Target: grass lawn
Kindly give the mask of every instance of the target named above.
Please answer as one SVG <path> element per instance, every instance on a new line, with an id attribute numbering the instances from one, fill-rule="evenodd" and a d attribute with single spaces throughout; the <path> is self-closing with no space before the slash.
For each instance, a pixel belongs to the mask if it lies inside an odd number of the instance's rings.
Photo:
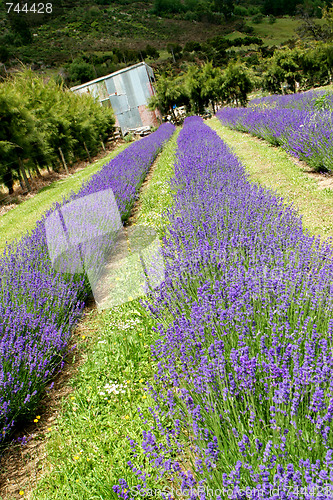
<path id="1" fill-rule="evenodd" d="M 152 380 L 155 368 L 151 358 L 150 347 L 157 335 L 152 328 L 153 320 L 140 304 L 138 299 L 123 305 L 99 313 L 95 310 L 87 313 L 76 334 L 78 350 L 84 358 L 74 379 L 70 381 L 71 391 L 63 400 L 61 411 L 54 425 L 50 429 L 42 414 L 36 426 L 36 434 L 43 443 L 37 454 L 41 457 L 35 467 L 40 470 L 38 486 L 31 483 L 29 476 L 16 485 L 16 498 L 27 498 L 37 500 L 85 500 L 118 498 L 111 488 L 122 476 L 134 485 L 139 482 L 126 464 L 133 456 L 127 437 L 140 442 L 142 438 L 142 422 L 138 407 L 149 421 L 154 422 L 147 408 L 154 403 L 146 391 L 146 383 Z M 178 130 L 162 151 L 149 177 L 149 182 L 143 186 L 136 213 L 132 218 L 132 223 L 148 224 L 160 231 L 163 226 L 162 212 L 172 203 L 172 193 L 167 181 L 173 176 L 176 145 Z M 121 384 L 119 393 L 109 392 L 106 383 Z M 155 480 L 150 478 L 151 488 L 158 488 Z M 27 447 L 27 463 L 33 457 Z"/>
<path id="2" fill-rule="evenodd" d="M 127 147 L 127 144 L 123 144 L 103 158 L 96 161 L 80 171 L 63 180 L 56 181 L 48 186 L 41 189 L 40 192 L 33 197 L 18 205 L 10 211 L 0 217 L 0 252 L 4 250 L 6 244 L 20 238 L 27 230 L 31 231 L 44 212 L 56 202 L 60 201 L 72 191 L 78 191 L 82 183 L 123 150 Z"/>
<path id="3" fill-rule="evenodd" d="M 295 30 L 299 27 L 301 23 L 299 19 L 295 19 L 291 17 L 288 16 L 280 18 L 276 18 L 276 22 L 272 24 L 269 23 L 269 17 L 264 17 L 261 23 L 256 24 L 249 20 L 247 23 L 249 26 L 253 27 L 255 31 L 254 35 L 255 35 L 263 39 L 265 45 L 280 45 L 290 39 L 296 36 Z"/>
<path id="4" fill-rule="evenodd" d="M 222 126 L 217 118 L 213 118 L 208 123 L 229 146 L 245 166 L 251 180 L 271 189 L 283 197 L 286 202 L 294 205 L 302 216 L 304 225 L 312 234 L 320 235 L 325 239 L 333 236 L 333 189 L 326 188 L 322 189 L 319 185 L 319 175 L 311 176 L 303 165 L 280 148 L 270 145 L 265 141 L 244 133 Z"/>

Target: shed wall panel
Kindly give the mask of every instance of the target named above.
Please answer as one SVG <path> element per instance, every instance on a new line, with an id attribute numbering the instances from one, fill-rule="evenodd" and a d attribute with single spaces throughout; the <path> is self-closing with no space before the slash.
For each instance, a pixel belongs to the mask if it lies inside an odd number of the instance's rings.
<path id="1" fill-rule="evenodd" d="M 110 98 L 111 105 L 116 115 L 126 112 L 129 110 L 128 100 L 126 95 L 111 95 Z"/>
<path id="2" fill-rule="evenodd" d="M 130 108 L 136 107 L 136 92 L 140 91 L 136 75 L 131 75 L 131 73 L 134 73 L 134 69 L 132 72 L 128 72 L 123 75 L 123 83 L 128 99 L 128 103 Z"/>
<path id="3" fill-rule="evenodd" d="M 118 114 L 117 117 L 118 121 L 123 133 L 128 130 L 128 129 L 141 127 L 143 125 L 142 122 L 138 108 L 132 108 L 132 109 L 124 113 Z"/>
<path id="4" fill-rule="evenodd" d="M 109 78 L 106 80 L 105 81 L 107 89 L 109 95 L 112 94 L 114 94 L 116 91 L 115 83 L 113 78 Z"/>

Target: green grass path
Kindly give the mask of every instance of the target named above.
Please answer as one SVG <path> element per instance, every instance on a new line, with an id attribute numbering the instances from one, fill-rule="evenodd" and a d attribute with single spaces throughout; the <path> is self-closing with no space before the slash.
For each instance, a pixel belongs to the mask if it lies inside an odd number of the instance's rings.
<path id="1" fill-rule="evenodd" d="M 127 439 L 128 435 L 136 441 L 142 442 L 142 421 L 138 412 L 139 406 L 148 420 L 153 421 L 147 409 L 154 404 L 145 391 L 146 382 L 153 379 L 154 370 L 149 347 L 154 341 L 156 334 L 152 328 L 154 324 L 152 318 L 141 306 L 138 299 L 119 306 L 99 313 L 95 310 L 87 313 L 76 333 L 78 351 L 83 357 L 74 380 L 69 381 L 73 390 L 63 401 L 62 408 L 55 424 L 49 429 L 42 416 L 36 426 L 36 431 L 44 442 L 43 446 L 45 458 L 37 463 L 36 467 L 42 469 L 40 482 L 35 487 L 28 478 L 17 485 L 17 492 L 24 491 L 22 497 L 37 500 L 91 500 L 95 499 L 106 500 L 117 498 L 111 487 L 122 477 L 132 478 L 133 485 L 139 482 L 126 464 L 133 456 Z M 140 224 L 149 224 L 159 231 L 163 226 L 162 212 L 171 205 L 173 197 L 168 182 L 173 175 L 178 130 L 165 147 L 154 167 L 148 183 L 143 186 L 134 222 Z M 106 384 L 111 382 L 121 384 L 119 393 L 108 392 Z M 157 487 L 155 481 L 151 480 L 151 488 Z"/>
<path id="2" fill-rule="evenodd" d="M 208 123 L 234 152 L 245 166 L 251 180 L 271 189 L 284 198 L 287 203 L 293 204 L 303 219 L 303 224 L 312 234 L 320 235 L 325 239 L 333 236 L 333 189 L 321 189 L 315 177 L 311 176 L 283 150 L 248 134 L 233 130 L 221 125 L 217 118 L 212 118 Z"/>
<path id="3" fill-rule="evenodd" d="M 55 203 L 62 200 L 63 196 L 67 196 L 72 191 L 77 192 L 84 181 L 99 170 L 99 169 L 127 147 L 129 144 L 123 144 L 106 156 L 92 163 L 85 168 L 63 180 L 56 181 L 44 188 L 32 198 L 28 199 L 0 217 L 0 252 L 3 252 L 6 244 L 18 239 L 27 231 L 33 229 L 38 219 Z"/>

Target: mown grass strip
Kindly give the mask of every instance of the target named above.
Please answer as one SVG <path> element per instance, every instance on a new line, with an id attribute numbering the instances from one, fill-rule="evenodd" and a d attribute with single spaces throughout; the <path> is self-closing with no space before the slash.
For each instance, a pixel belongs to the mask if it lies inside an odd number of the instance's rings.
<path id="1" fill-rule="evenodd" d="M 248 134 L 233 130 L 221 125 L 217 118 L 213 118 L 208 123 L 228 145 L 241 160 L 250 176 L 251 180 L 267 187 L 284 197 L 286 202 L 294 205 L 302 217 L 304 226 L 313 234 L 320 235 L 325 239 L 333 236 L 333 189 L 320 189 L 317 180 L 307 173 L 281 148 L 270 145 L 266 141 L 255 138 Z"/>
<path id="2" fill-rule="evenodd" d="M 174 165 L 177 139 L 180 130 L 178 129 L 173 136 L 163 151 L 156 167 L 153 172 L 149 182 L 144 185 L 140 196 L 138 212 L 134 220 L 138 224 L 150 225 L 157 230 L 162 230 L 165 224 L 163 214 L 164 210 L 172 204 L 173 200 L 173 193 L 170 187 L 169 182 L 174 172 Z"/>
<path id="3" fill-rule="evenodd" d="M 0 253 L 4 250 L 7 241 L 9 243 L 18 238 L 20 238 L 27 230 L 31 230 L 45 211 L 55 203 L 62 200 L 63 196 L 69 195 L 71 191 L 77 192 L 84 181 L 99 170 L 107 163 L 127 147 L 129 144 L 122 144 L 116 149 L 104 157 L 96 161 L 89 165 L 84 169 L 74 174 L 63 180 L 56 181 L 44 188 L 32 198 L 27 200 L 2 216 L 0 218 Z"/>
<path id="4" fill-rule="evenodd" d="M 152 400 L 145 390 L 146 383 L 153 379 L 154 369 L 149 346 L 154 342 L 156 335 L 152 328 L 154 324 L 150 316 L 140 304 L 138 299 L 99 314 L 95 310 L 87 317 L 83 326 L 88 334 L 82 336 L 82 324 L 80 330 L 79 349 L 84 351 L 84 360 L 75 379 L 71 383 L 74 391 L 63 402 L 63 408 L 55 426 L 45 436 L 47 458 L 43 465 L 45 473 L 35 489 L 26 494 L 26 498 L 42 500 L 61 500 L 65 499 L 78 500 L 109 499 L 117 497 L 112 488 L 119 478 L 133 476 L 133 485 L 139 481 L 126 464 L 133 456 L 127 437 L 142 441 L 142 421 L 138 410 L 139 406 L 147 419 L 151 418 L 147 411 L 149 406 L 153 406 Z M 173 175 L 178 130 L 165 147 L 153 169 L 149 183 L 143 187 L 135 222 L 150 225 L 158 230 L 163 226 L 162 212 L 172 203 L 172 192 L 167 182 Z M 18 485 L 18 490 L 29 490 L 29 483 Z M 156 483 L 151 479 L 151 488 L 157 488 Z M 42 420 L 37 426 L 43 426 Z M 111 384 L 118 384 L 118 389 Z"/>

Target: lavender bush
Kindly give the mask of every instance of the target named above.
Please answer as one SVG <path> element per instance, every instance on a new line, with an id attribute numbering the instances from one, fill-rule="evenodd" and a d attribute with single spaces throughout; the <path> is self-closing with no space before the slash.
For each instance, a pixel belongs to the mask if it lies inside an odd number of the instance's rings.
<path id="1" fill-rule="evenodd" d="M 283 96 L 271 96 L 261 99 L 253 100 L 248 108 L 224 108 L 217 112 L 217 116 L 222 124 L 234 129 L 250 133 L 266 140 L 275 145 L 281 146 L 287 151 L 298 158 L 305 161 L 318 171 L 323 170 L 331 172 L 333 168 L 333 94 L 326 94 L 322 92 L 307 92 L 303 93 Z"/>
<path id="2" fill-rule="evenodd" d="M 122 219 L 126 219 L 137 196 L 138 190 L 149 168 L 165 141 L 169 139 L 174 130 L 174 126 L 166 123 L 148 137 L 134 143 L 104 167 L 83 185 L 79 193 L 72 193 L 69 198 L 51 208 L 36 225 L 35 229 L 26 235 L 19 241 L 7 246 L 0 262 L 0 418 L 2 440 L 8 436 L 15 423 L 24 420 L 35 407 L 46 384 L 56 369 L 62 365 L 62 360 L 67 348 L 71 333 L 80 316 L 87 291 L 87 283 L 83 274 L 59 273 L 53 268 L 48 254 L 45 227 L 45 221 L 50 214 L 73 200 L 111 188 L 115 196 Z"/>
<path id="3" fill-rule="evenodd" d="M 178 496 L 204 499 L 213 498 L 331 499 L 333 495 L 333 449 L 331 425 L 333 414 L 332 300 L 333 284 L 333 248 L 308 234 L 303 228 L 300 217 L 275 194 L 250 182 L 242 165 L 217 135 L 197 117 L 187 118 L 178 140 L 178 157 L 175 169 L 174 186 L 178 188 L 169 218 L 168 234 L 163 242 L 167 278 L 161 288 L 151 294 L 147 306 L 156 319 L 160 339 L 152 348 L 157 364 L 155 386 L 149 388 L 156 404 L 151 410 L 155 424 L 143 432 L 143 443 L 132 442 L 133 460 L 128 464 L 140 482 L 122 478 L 114 489 L 120 497 L 127 499 L 145 495 L 148 462 L 156 472 L 157 480 L 167 478 L 165 490 L 172 497 Z M 147 455 L 146 466 L 135 462 L 139 448 Z"/>

